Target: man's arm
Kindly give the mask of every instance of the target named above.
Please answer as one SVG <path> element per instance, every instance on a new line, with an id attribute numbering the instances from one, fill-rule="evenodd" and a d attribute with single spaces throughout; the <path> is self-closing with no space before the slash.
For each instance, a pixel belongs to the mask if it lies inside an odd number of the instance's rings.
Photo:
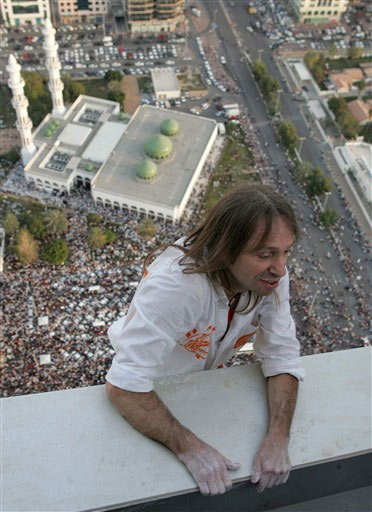
<path id="1" fill-rule="evenodd" d="M 229 460 L 212 447 L 202 441 L 190 431 L 179 423 L 154 391 L 146 392 L 132 392 L 121 389 L 106 382 L 106 389 L 109 397 L 126 420 L 136 429 L 148 437 L 164 445 L 176 455 L 181 462 L 183 462 L 192 475 L 203 495 L 214 495 L 223 493 L 232 488 L 232 482 L 227 470 L 237 469 L 240 465 Z"/>
<path id="2" fill-rule="evenodd" d="M 289 441 L 291 424 L 296 404 L 298 388 L 298 380 L 290 374 L 282 374 L 268 378 L 269 425 L 267 433 L 257 452 L 251 479 L 252 484 L 259 482 L 258 491 L 261 492 L 266 488 L 275 485 L 284 484 L 288 479 L 291 468 L 288 452 L 288 445 Z"/>

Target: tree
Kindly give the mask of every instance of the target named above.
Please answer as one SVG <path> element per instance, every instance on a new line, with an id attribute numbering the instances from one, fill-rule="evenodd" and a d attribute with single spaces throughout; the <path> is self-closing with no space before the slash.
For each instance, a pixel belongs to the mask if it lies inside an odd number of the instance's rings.
<path id="1" fill-rule="evenodd" d="M 321 222 L 326 229 L 330 229 L 336 222 L 338 217 L 338 215 L 336 211 L 331 209 L 325 209 L 324 211 L 320 213 L 319 218 Z"/>
<path id="2" fill-rule="evenodd" d="M 281 121 L 277 123 L 279 136 L 283 144 L 289 151 L 293 151 L 299 144 L 299 137 L 295 126 L 292 122 L 288 121 Z"/>
<path id="3" fill-rule="evenodd" d="M 262 81 L 261 88 L 261 90 L 264 96 L 267 97 L 272 93 L 278 90 L 279 85 L 276 79 L 272 76 L 268 75 L 264 81 Z"/>
<path id="4" fill-rule="evenodd" d="M 25 82 L 24 90 L 25 94 L 29 100 L 31 102 L 36 100 L 47 93 L 45 85 L 46 81 L 42 74 L 35 72 L 22 72 L 22 76 Z"/>
<path id="5" fill-rule="evenodd" d="M 362 54 L 362 49 L 357 47 L 350 47 L 347 54 L 349 58 L 353 60 L 357 60 L 361 58 Z"/>
<path id="6" fill-rule="evenodd" d="M 328 100 L 328 105 L 330 109 L 335 115 L 337 117 L 341 112 L 346 110 L 347 108 L 347 103 L 345 99 L 341 98 L 333 97 Z"/>
<path id="7" fill-rule="evenodd" d="M 314 51 L 309 51 L 311 52 L 307 52 L 304 57 L 304 61 L 306 65 L 309 69 L 312 69 L 319 61 L 321 57 L 321 56 L 320 52 Z"/>
<path id="8" fill-rule="evenodd" d="M 331 43 L 331 44 L 328 49 L 328 54 L 331 59 L 335 58 L 336 54 L 337 56 L 338 50 L 336 46 L 335 43 Z"/>
<path id="9" fill-rule="evenodd" d="M 101 223 L 102 222 L 102 218 L 99 214 L 94 212 L 91 212 L 87 214 L 87 223 L 90 224 L 96 225 Z"/>
<path id="10" fill-rule="evenodd" d="M 106 238 L 106 243 L 109 244 L 115 241 L 117 237 L 117 234 L 113 231 L 109 229 L 104 229 L 104 233 Z"/>
<path id="11" fill-rule="evenodd" d="M 110 81 L 109 83 L 108 90 L 109 88 L 108 94 L 107 96 L 109 100 L 118 102 L 121 106 L 125 98 L 125 95 L 122 90 L 121 83 L 117 81 Z"/>
<path id="12" fill-rule="evenodd" d="M 67 259 L 69 254 L 68 246 L 65 240 L 55 240 L 43 246 L 41 253 L 42 258 L 48 262 L 55 265 L 64 263 Z"/>
<path id="13" fill-rule="evenodd" d="M 3 161 L 6 161 L 11 163 L 14 164 L 20 159 L 20 149 L 17 145 L 16 147 L 14 147 L 8 151 L 0 155 L 0 159 Z"/>
<path id="14" fill-rule="evenodd" d="M 40 240 L 42 240 L 45 236 L 46 232 L 45 227 L 44 220 L 40 215 L 36 214 L 33 215 L 27 219 L 26 224 L 29 231 L 33 236 Z"/>
<path id="15" fill-rule="evenodd" d="M 116 70 L 111 70 L 111 69 L 107 71 L 106 72 L 104 76 L 105 81 L 109 82 L 114 81 L 118 81 L 120 82 L 122 78 L 122 74 L 120 71 Z"/>
<path id="16" fill-rule="evenodd" d="M 252 63 L 252 72 L 256 81 L 261 81 L 263 77 L 266 77 L 267 73 L 266 67 L 264 63 L 261 61 L 257 60 Z"/>
<path id="17" fill-rule="evenodd" d="M 106 236 L 104 230 L 98 227 L 93 227 L 89 229 L 88 234 L 88 243 L 89 247 L 93 250 L 102 248 L 106 243 Z"/>
<path id="18" fill-rule="evenodd" d="M 39 247 L 38 243 L 32 236 L 27 229 L 23 228 L 19 232 L 17 238 L 17 242 L 15 247 L 15 251 L 18 258 L 20 262 L 30 264 L 36 262 L 38 258 L 39 251 Z"/>
<path id="19" fill-rule="evenodd" d="M 372 143 L 372 122 L 370 122 L 363 126 L 362 131 L 364 142 L 371 143 Z"/>
<path id="20" fill-rule="evenodd" d="M 68 230 L 68 221 L 63 211 L 57 209 L 53 209 L 46 215 L 45 220 L 45 228 L 48 234 L 56 235 L 60 235 Z"/>
<path id="21" fill-rule="evenodd" d="M 306 181 L 310 173 L 311 173 L 312 167 L 311 163 L 306 161 L 302 161 L 302 162 L 298 161 L 295 166 L 294 174 L 298 182 L 302 183 L 302 184 L 306 183 Z"/>
<path id="22" fill-rule="evenodd" d="M 64 84 L 63 95 L 64 101 L 71 103 L 80 95 L 85 93 L 85 86 L 81 82 L 73 81 L 68 74 L 65 74 L 61 77 Z"/>
<path id="23" fill-rule="evenodd" d="M 16 215 L 11 212 L 7 212 L 5 219 L 4 226 L 5 234 L 11 236 L 9 237 L 14 237 L 17 233 L 19 229 L 19 222 L 16 216 Z"/>
<path id="24" fill-rule="evenodd" d="M 310 197 L 321 196 L 327 192 L 331 192 L 331 182 L 330 178 L 325 176 L 322 168 L 314 167 L 306 179 L 306 191 Z"/>
<path id="25" fill-rule="evenodd" d="M 357 81 L 353 84 L 357 87 L 358 87 L 359 93 L 359 98 L 360 96 L 362 91 L 366 86 L 366 81 L 362 79 L 363 80 Z"/>
<path id="26" fill-rule="evenodd" d="M 146 238 L 152 238 L 156 235 L 157 228 L 152 218 L 144 218 L 139 225 L 137 229 L 137 232 L 142 236 Z"/>
<path id="27" fill-rule="evenodd" d="M 337 119 L 343 134 L 347 139 L 355 139 L 359 132 L 359 124 L 353 116 L 350 111 L 346 110 L 346 111 L 341 112 Z"/>

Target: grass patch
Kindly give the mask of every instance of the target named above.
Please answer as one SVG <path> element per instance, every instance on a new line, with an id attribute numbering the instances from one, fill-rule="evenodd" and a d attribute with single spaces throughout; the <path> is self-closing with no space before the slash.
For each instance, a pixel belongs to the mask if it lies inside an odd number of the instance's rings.
<path id="1" fill-rule="evenodd" d="M 213 174 L 209 182 L 204 198 L 204 207 L 207 209 L 211 208 L 224 194 L 229 189 L 241 183 L 251 182 L 255 183 L 261 181 L 258 173 L 253 170 L 254 160 L 252 152 L 244 140 L 244 135 L 241 129 L 238 125 L 230 124 L 227 130 L 227 139 L 219 161 Z"/>
<path id="2" fill-rule="evenodd" d="M 85 88 L 85 92 L 84 94 L 98 98 L 107 99 L 107 95 L 109 91 L 108 87 L 108 83 L 102 78 L 87 80 L 79 80 L 79 82 L 83 84 Z"/>
<path id="3" fill-rule="evenodd" d="M 355 59 L 355 60 L 348 58 L 330 59 L 326 59 L 327 64 L 328 62 L 329 70 L 342 70 L 345 68 L 352 68 L 357 67 L 362 63 L 366 63 L 370 62 L 372 65 L 372 58 L 370 57 L 362 57 L 359 59 Z"/>
<path id="4" fill-rule="evenodd" d="M 141 76 L 137 78 L 138 86 L 141 93 L 150 94 L 154 92 L 152 81 L 150 77 L 148 76 Z"/>
<path id="5" fill-rule="evenodd" d="M 3 128 L 12 128 L 16 120 L 16 114 L 11 104 L 11 97 L 12 97 L 10 89 L 6 85 L 2 84 L 4 85 L 0 85 L 0 115 L 3 120 Z"/>

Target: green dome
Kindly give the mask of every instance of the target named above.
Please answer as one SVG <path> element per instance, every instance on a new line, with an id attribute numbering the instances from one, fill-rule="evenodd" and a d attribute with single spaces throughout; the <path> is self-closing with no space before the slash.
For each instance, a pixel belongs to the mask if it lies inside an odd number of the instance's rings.
<path id="1" fill-rule="evenodd" d="M 156 177 L 157 173 L 157 166 L 155 163 L 148 159 L 143 159 L 136 167 L 136 174 L 138 178 L 145 180 L 150 180 Z"/>
<path id="2" fill-rule="evenodd" d="M 145 142 L 144 150 L 147 155 L 153 158 L 158 159 L 163 159 L 168 157 L 172 151 L 172 143 L 169 138 L 163 135 L 159 134 L 152 137 Z"/>
<path id="3" fill-rule="evenodd" d="M 177 121 L 173 119 L 166 119 L 161 123 L 160 128 L 160 130 L 162 134 L 169 136 L 173 136 L 177 134 L 179 130 L 180 127 L 178 121 Z"/>
<path id="4" fill-rule="evenodd" d="M 44 131 L 44 135 L 47 137 L 51 137 L 53 134 L 53 130 L 51 130 L 48 128 Z"/>
<path id="5" fill-rule="evenodd" d="M 121 111 L 118 115 L 118 119 L 121 120 L 127 119 L 125 118 L 127 117 L 125 113 Z"/>
<path id="6" fill-rule="evenodd" d="M 84 168 L 85 171 L 90 172 L 93 170 L 93 165 L 91 163 L 87 163 Z"/>
<path id="7" fill-rule="evenodd" d="M 54 119 L 51 124 L 55 127 L 58 127 L 60 125 L 60 121 L 56 119 Z"/>

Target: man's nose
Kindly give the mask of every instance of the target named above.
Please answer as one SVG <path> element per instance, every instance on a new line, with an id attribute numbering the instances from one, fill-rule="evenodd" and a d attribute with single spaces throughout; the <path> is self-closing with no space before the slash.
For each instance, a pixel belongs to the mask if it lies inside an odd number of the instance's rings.
<path id="1" fill-rule="evenodd" d="M 286 266 L 287 258 L 286 256 L 282 257 L 278 256 L 273 263 L 269 269 L 270 272 L 275 275 L 281 278 L 285 276 L 286 272 Z"/>

